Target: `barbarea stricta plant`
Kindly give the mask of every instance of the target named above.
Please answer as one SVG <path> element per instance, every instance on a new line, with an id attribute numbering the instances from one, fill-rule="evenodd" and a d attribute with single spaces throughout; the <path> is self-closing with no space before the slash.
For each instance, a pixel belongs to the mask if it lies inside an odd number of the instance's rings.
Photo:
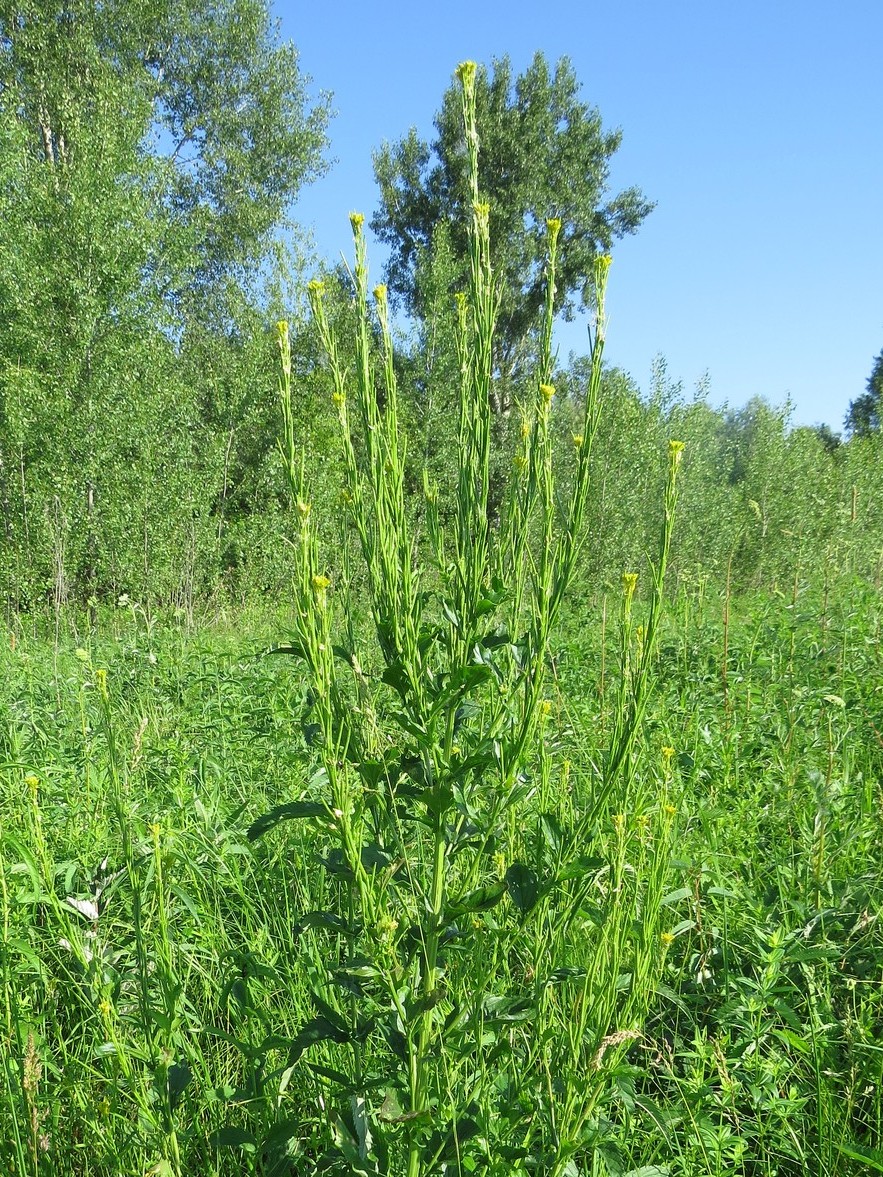
<path id="1" fill-rule="evenodd" d="M 417 528 L 405 494 L 406 444 L 400 420 L 386 288 L 369 286 L 362 215 L 353 213 L 356 342 L 354 371 L 346 370 L 320 281 L 309 284 L 311 310 L 327 362 L 346 478 L 345 498 L 361 561 L 373 637 L 356 650 L 340 609 L 347 589 L 324 557 L 293 424 L 288 327 L 279 323 L 284 454 L 298 521 L 293 637 L 284 650 L 303 659 L 308 677 L 319 765 L 309 797 L 280 807 L 252 826 L 253 838 L 288 818 L 314 821 L 317 841 L 333 842 L 322 862 L 338 900 L 333 911 L 304 913 L 300 933 L 320 940 L 328 974 L 313 994 L 316 1013 L 292 1043 L 288 1067 L 308 1066 L 326 1082 L 327 1137 L 320 1170 L 363 1174 L 516 1173 L 573 1174 L 593 1146 L 593 1112 L 608 1083 L 608 1073 L 637 1037 L 661 959 L 660 908 L 671 807 L 657 805 L 639 821 L 604 822 L 611 793 L 632 798 L 633 752 L 648 688 L 673 516 L 679 449 L 671 454 L 661 550 L 639 643 L 632 622 L 635 581 L 623 582 L 621 692 L 608 760 L 578 796 L 556 779 L 550 747 L 549 642 L 580 553 L 599 415 L 608 256 L 595 262 L 591 373 L 582 422 L 572 437 L 576 471 L 566 499 L 555 488 L 552 420 L 555 402 L 552 332 L 560 220 L 548 220 L 547 293 L 532 393 L 521 409 L 521 427 L 499 524 L 489 509 L 494 336 L 498 294 L 491 261 L 490 212 L 479 191 L 474 62 L 458 67 L 472 196 L 469 289 L 455 298 L 460 376 L 457 468 L 452 487 L 438 488 L 424 478 L 424 527 Z M 445 490 L 453 501 L 447 517 L 438 509 Z"/>

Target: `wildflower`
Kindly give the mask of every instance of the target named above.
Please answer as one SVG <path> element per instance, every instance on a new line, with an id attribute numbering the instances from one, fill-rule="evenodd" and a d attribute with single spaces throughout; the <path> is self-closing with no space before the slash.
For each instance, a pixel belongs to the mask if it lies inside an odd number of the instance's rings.
<path id="1" fill-rule="evenodd" d="M 531 430 L 531 424 L 527 416 L 522 416 L 520 431 L 522 439 L 526 439 L 529 437 Z"/>
<path id="2" fill-rule="evenodd" d="M 398 927 L 398 921 L 387 912 L 381 912 L 377 920 L 376 931 L 381 940 L 390 940 Z"/>
<path id="3" fill-rule="evenodd" d="M 636 588 L 639 574 L 631 572 L 626 572 L 622 574 L 622 585 L 624 594 L 629 601 L 634 595 Z"/>
<path id="4" fill-rule="evenodd" d="M 578 433 L 574 433 L 571 435 L 573 444 L 577 451 L 581 449 L 584 443 L 584 438 L 583 434 Z"/>
<path id="5" fill-rule="evenodd" d="M 387 285 L 380 283 L 373 289 L 373 295 L 376 302 L 381 306 L 387 302 Z"/>
<path id="6" fill-rule="evenodd" d="M 541 702 L 540 707 L 540 712 L 543 717 L 546 717 L 550 715 L 552 710 L 552 704 L 550 700 L 546 699 Z"/>
<path id="7" fill-rule="evenodd" d="M 311 510 L 311 504 L 308 502 L 298 498 L 296 504 L 297 511 L 301 519 L 305 520 L 309 517 Z"/>
<path id="8" fill-rule="evenodd" d="M 545 405 L 548 405 L 551 401 L 555 394 L 555 389 L 552 384 L 540 383 L 539 390 L 542 398 Z"/>
<path id="9" fill-rule="evenodd" d="M 326 594 L 331 582 L 329 578 L 320 574 L 315 574 L 311 579 L 311 584 L 317 603 L 320 608 L 324 608 L 326 601 Z"/>
<path id="10" fill-rule="evenodd" d="M 99 1012 L 104 1019 L 109 1019 L 113 1011 L 112 1003 L 107 998 L 103 998 L 98 1005 Z"/>
<path id="11" fill-rule="evenodd" d="M 473 212 L 479 224 L 483 227 L 487 227 L 489 222 L 490 210 L 490 205 L 486 202 L 473 202 Z"/>
<path id="12" fill-rule="evenodd" d="M 519 473 L 523 473 L 526 469 L 528 465 L 528 461 L 526 457 L 519 454 L 514 457 L 513 462 L 514 467 Z"/>
<path id="13" fill-rule="evenodd" d="M 474 84 L 477 68 L 475 61 L 468 60 L 461 63 L 456 70 L 456 76 L 465 90 Z"/>
<path id="14" fill-rule="evenodd" d="M 613 814 L 612 820 L 614 828 L 617 834 L 621 835 L 623 833 L 625 825 L 625 815 L 621 813 Z"/>
<path id="15" fill-rule="evenodd" d="M 82 647 L 78 647 L 75 651 L 75 657 L 80 661 L 87 664 L 90 660 L 90 655 L 88 651 Z"/>
<path id="16" fill-rule="evenodd" d="M 357 212 L 350 212 L 349 217 L 350 223 L 354 234 L 358 234 L 361 230 L 364 223 L 364 214 Z"/>
<path id="17" fill-rule="evenodd" d="M 671 932 L 662 932 L 660 938 L 662 943 L 665 948 L 669 947 L 673 942 L 675 938 Z"/>
<path id="18" fill-rule="evenodd" d="M 311 279 L 308 283 L 307 287 L 308 293 L 316 298 L 321 298 L 325 292 L 325 282 L 320 279 Z"/>
<path id="19" fill-rule="evenodd" d="M 605 280 L 613 258 L 608 254 L 601 254 L 595 258 L 595 267 L 596 281 L 601 282 Z"/>
<path id="20" fill-rule="evenodd" d="M 339 409 L 345 405 L 346 399 L 345 393 L 337 391 L 332 394 L 332 404 Z"/>
<path id="21" fill-rule="evenodd" d="M 32 800 L 36 801 L 39 788 L 39 779 L 35 774 L 31 773 L 25 776 L 24 781 Z"/>
<path id="22" fill-rule="evenodd" d="M 554 247 L 561 229 L 561 222 L 560 218 L 550 218 L 546 220 L 546 226 L 549 238 L 550 246 Z"/>
<path id="23" fill-rule="evenodd" d="M 673 467 L 677 468 L 680 464 L 685 446 L 684 442 L 676 440 L 669 440 L 668 447 L 669 461 Z"/>
<path id="24" fill-rule="evenodd" d="M 287 348 L 289 341 L 289 323 L 285 320 L 279 320 L 276 325 L 278 340 L 282 348 Z"/>
<path id="25" fill-rule="evenodd" d="M 675 754 L 675 750 L 673 746 L 662 746 L 662 756 L 667 765 L 670 764 Z"/>
<path id="26" fill-rule="evenodd" d="M 672 817 L 676 815 L 678 809 L 673 804 L 668 803 L 664 805 L 664 811 L 668 816 Z"/>

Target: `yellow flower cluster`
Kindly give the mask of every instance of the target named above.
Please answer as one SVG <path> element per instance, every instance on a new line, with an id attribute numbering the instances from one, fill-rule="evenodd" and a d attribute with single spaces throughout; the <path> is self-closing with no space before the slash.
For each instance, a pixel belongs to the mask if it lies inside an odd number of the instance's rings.
<path id="1" fill-rule="evenodd" d="M 466 60 L 457 67 L 456 75 L 462 86 L 465 88 L 474 84 L 477 70 L 477 66 L 475 62 L 471 60 Z"/>

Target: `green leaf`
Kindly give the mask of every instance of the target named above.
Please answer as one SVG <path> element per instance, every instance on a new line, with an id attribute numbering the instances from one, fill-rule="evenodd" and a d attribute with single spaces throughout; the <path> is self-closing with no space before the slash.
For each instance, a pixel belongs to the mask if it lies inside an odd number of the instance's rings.
<path id="1" fill-rule="evenodd" d="M 181 1095 L 192 1080 L 192 1073 L 188 1064 L 184 1062 L 171 1065 L 168 1069 L 167 1076 L 168 1090 L 170 1106 L 174 1110 L 180 1100 Z"/>
<path id="2" fill-rule="evenodd" d="M 836 1146 L 839 1152 L 853 1160 L 858 1161 L 869 1167 L 872 1172 L 883 1173 L 883 1151 L 862 1146 L 837 1142 Z"/>
<path id="3" fill-rule="evenodd" d="M 496 882 L 476 889 L 464 897 L 452 903 L 447 910 L 447 918 L 455 917 L 467 913 L 488 910 L 499 904 L 507 890 L 505 883 L 501 882 Z"/>
<path id="4" fill-rule="evenodd" d="M 350 926 L 338 913 L 327 911 L 312 911 L 302 916 L 293 927 L 294 934 L 299 935 L 308 928 L 323 928 L 333 932 L 348 936 L 358 935 L 360 929 Z"/>
<path id="5" fill-rule="evenodd" d="M 682 887 L 667 894 L 662 898 L 661 903 L 664 906 L 673 905 L 682 901 L 687 898 L 692 897 L 693 893 L 692 889 L 688 887 Z"/>
<path id="6" fill-rule="evenodd" d="M 518 910 L 525 914 L 535 906 L 539 896 L 539 885 L 537 877 L 534 871 L 523 863 L 514 863 L 507 870 L 505 880 L 511 900 Z"/>
<path id="7" fill-rule="evenodd" d="M 327 807 L 322 803 L 310 801 L 299 801 L 278 806 L 252 823 L 247 832 L 247 836 L 250 841 L 254 841 L 282 822 L 302 819 L 328 817 L 329 813 Z"/>
<path id="8" fill-rule="evenodd" d="M 530 998 L 520 998 L 492 995 L 485 995 L 482 1001 L 482 1010 L 485 1023 L 509 1023 L 526 1021 L 533 1017 L 536 1011 L 533 1003 Z"/>
<path id="9" fill-rule="evenodd" d="M 275 647 L 269 649 L 265 652 L 267 656 L 281 654 L 291 656 L 299 657 L 308 662 L 308 655 L 305 645 L 298 639 L 292 639 L 289 643 Z"/>
<path id="10" fill-rule="evenodd" d="M 210 1142 L 215 1149 L 237 1147 L 249 1152 L 255 1152 L 257 1145 L 257 1140 L 253 1134 L 244 1129 L 236 1127 L 224 1127 L 211 1135 Z"/>
<path id="11" fill-rule="evenodd" d="M 290 1067 L 299 1060 L 307 1049 L 318 1042 L 329 1041 L 341 1044 L 350 1041 L 351 1036 L 347 1030 L 335 1025 L 324 1016 L 319 1015 L 308 1022 L 301 1028 L 291 1043 L 288 1061 Z"/>

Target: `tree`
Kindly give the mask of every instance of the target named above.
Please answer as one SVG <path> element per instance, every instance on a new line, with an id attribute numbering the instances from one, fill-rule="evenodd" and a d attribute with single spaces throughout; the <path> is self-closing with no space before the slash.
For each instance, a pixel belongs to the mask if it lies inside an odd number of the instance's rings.
<path id="1" fill-rule="evenodd" d="M 567 57 L 559 60 L 553 74 L 544 56 L 538 52 L 525 73 L 514 78 L 509 57 L 493 60 L 491 71 L 480 70 L 476 86 L 477 120 L 480 146 L 479 181 L 481 198 L 489 200 L 494 268 L 501 280 L 498 362 L 502 375 L 516 376 L 529 351 L 529 339 L 543 304 L 547 217 L 561 218 L 556 310 L 568 318 L 590 299 L 594 254 L 609 250 L 614 240 L 635 231 L 653 206 L 633 187 L 607 199 L 606 190 L 610 160 L 620 145 L 621 132 L 603 130 L 599 111 L 579 101 L 579 83 Z M 434 236 L 442 226 L 455 258 L 455 286 L 465 288 L 468 258 L 463 207 L 470 201 L 465 147 L 457 90 L 450 86 L 435 121 L 436 137 L 430 146 L 413 129 L 395 145 L 386 144 L 374 156 L 375 176 L 380 188 L 380 203 L 370 227 L 391 249 L 386 276 L 390 290 L 408 312 L 421 318 L 426 312 L 418 273 L 434 244 Z"/>
<path id="2" fill-rule="evenodd" d="M 875 359 L 871 374 L 868 379 L 865 392 L 851 402 L 844 423 L 846 429 L 850 435 L 858 437 L 868 436 L 879 431 L 883 420 L 883 350 Z"/>
<path id="3" fill-rule="evenodd" d="M 0 543 L 6 546 L 5 567 L 22 569 L 9 594 L 19 604 L 43 594 L 51 581 L 58 599 L 71 589 L 86 598 L 143 574 L 145 588 L 163 549 L 171 561 L 192 550 L 215 500 L 212 461 L 221 441 L 204 411 L 202 389 L 181 362 L 190 323 L 223 335 L 237 334 L 239 308 L 299 187 L 320 170 L 328 105 L 309 107 L 295 49 L 278 41 L 265 0 L 156 0 L 0 0 L 0 321 Z M 240 362 L 237 350 L 227 348 L 231 365 Z"/>

